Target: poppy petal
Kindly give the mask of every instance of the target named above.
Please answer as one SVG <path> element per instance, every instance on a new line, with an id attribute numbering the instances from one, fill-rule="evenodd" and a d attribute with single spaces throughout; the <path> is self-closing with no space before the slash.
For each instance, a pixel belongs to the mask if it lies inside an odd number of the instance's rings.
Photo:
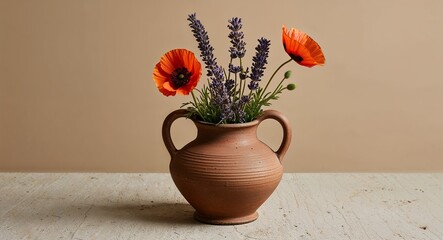
<path id="1" fill-rule="evenodd" d="M 322 51 L 320 46 L 310 37 L 305 33 L 297 29 L 293 28 L 289 30 L 284 26 L 282 28 L 282 40 L 284 47 L 285 51 L 300 65 L 308 67 L 312 67 L 317 65 L 321 65 L 325 63 L 325 59 Z"/>
<path id="2" fill-rule="evenodd" d="M 188 95 L 196 86 L 201 76 L 201 65 L 191 51 L 184 49 L 173 49 L 162 56 L 160 60 L 156 65 L 153 72 L 153 79 L 160 92 L 166 96 L 173 96 L 177 93 L 183 95 Z M 185 79 L 176 77 L 186 75 Z"/>

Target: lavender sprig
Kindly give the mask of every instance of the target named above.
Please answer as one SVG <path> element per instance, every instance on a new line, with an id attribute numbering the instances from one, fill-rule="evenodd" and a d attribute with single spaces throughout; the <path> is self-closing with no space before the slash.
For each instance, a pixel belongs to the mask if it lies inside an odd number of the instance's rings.
<path id="1" fill-rule="evenodd" d="M 229 20 L 229 24 L 228 27 L 231 31 L 228 36 L 231 40 L 230 41 L 232 44 L 232 48 L 231 46 L 229 50 L 230 54 L 230 57 L 234 59 L 237 58 L 243 58 L 246 52 L 245 45 L 247 44 L 243 41 L 244 37 L 244 33 L 241 30 L 242 26 L 242 22 L 241 18 L 235 17 L 233 17 L 233 18 Z"/>
<path id="2" fill-rule="evenodd" d="M 265 65 L 268 63 L 267 60 L 269 53 L 270 40 L 268 40 L 262 37 L 263 38 L 258 39 L 259 44 L 258 45 L 255 49 L 256 49 L 256 54 L 253 58 L 253 63 L 252 65 L 250 77 L 251 81 L 248 86 L 250 90 L 255 90 L 258 88 L 259 82 L 264 73 L 265 68 L 266 69 Z"/>
<path id="3" fill-rule="evenodd" d="M 198 43 L 198 47 L 201 52 L 200 56 L 201 56 L 203 61 L 206 65 L 207 72 L 207 76 L 213 76 L 213 70 L 217 65 L 216 59 L 214 56 L 213 52 L 214 48 L 210 45 L 208 34 L 201 22 L 196 18 L 196 14 L 194 13 L 189 15 L 188 16 L 187 20 L 191 23 L 188 23 L 192 30 L 192 32 Z"/>
<path id="4" fill-rule="evenodd" d="M 232 103 L 229 93 L 229 91 L 226 85 L 223 80 L 224 76 L 223 69 L 219 66 L 215 66 L 212 70 L 214 74 L 211 78 L 211 82 L 209 85 L 211 96 L 211 105 L 215 107 L 220 112 L 218 121 L 219 123 L 231 121 L 234 119 L 234 114 L 231 107 Z"/>
<path id="5" fill-rule="evenodd" d="M 244 109 L 246 105 L 247 104 L 248 104 L 250 100 L 249 96 L 244 95 L 238 100 L 234 106 L 234 107 L 233 111 L 235 115 L 237 120 L 239 123 L 243 123 L 246 122 L 246 114 Z"/>

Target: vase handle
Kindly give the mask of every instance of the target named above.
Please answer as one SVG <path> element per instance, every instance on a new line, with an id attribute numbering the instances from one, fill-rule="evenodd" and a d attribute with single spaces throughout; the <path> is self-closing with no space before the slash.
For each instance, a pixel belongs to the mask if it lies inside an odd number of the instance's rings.
<path id="1" fill-rule="evenodd" d="M 292 137 L 292 129 L 290 125 L 289 121 L 282 113 L 275 110 L 264 110 L 263 112 L 258 119 L 260 123 L 265 120 L 268 119 L 273 119 L 280 123 L 283 129 L 283 138 L 280 146 L 276 152 L 275 152 L 281 163 L 283 163 L 283 160 L 286 153 L 290 145 Z"/>
<path id="2" fill-rule="evenodd" d="M 177 149 L 174 144 L 171 137 L 171 133 L 170 132 L 172 123 L 177 119 L 182 117 L 186 117 L 188 113 L 188 111 L 184 109 L 179 109 L 170 113 L 165 119 L 163 123 L 162 130 L 162 136 L 164 144 L 166 147 L 171 157 L 175 155 L 177 151 Z"/>

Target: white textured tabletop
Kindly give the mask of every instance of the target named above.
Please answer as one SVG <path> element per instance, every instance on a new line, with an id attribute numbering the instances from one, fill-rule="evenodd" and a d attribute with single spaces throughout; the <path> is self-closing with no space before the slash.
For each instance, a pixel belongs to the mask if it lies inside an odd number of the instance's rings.
<path id="1" fill-rule="evenodd" d="M 245 225 L 229 226 L 218 226 L 202 224 L 192 219 L 193 209 L 186 202 L 175 187 L 169 174 L 48 173 L 0 173 L 0 238 L 9 240 L 18 239 L 104 239 L 108 240 L 117 239 L 341 239 L 443 239 L 443 174 L 313 174 L 309 173 L 297 174 L 286 174 L 276 191 L 258 211 L 260 216 L 256 221 Z"/>

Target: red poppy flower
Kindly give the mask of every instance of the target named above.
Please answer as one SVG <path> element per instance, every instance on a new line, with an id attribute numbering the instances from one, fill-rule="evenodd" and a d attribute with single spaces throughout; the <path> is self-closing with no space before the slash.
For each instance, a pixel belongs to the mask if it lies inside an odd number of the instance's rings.
<path id="1" fill-rule="evenodd" d="M 196 87 L 201 75 L 201 64 L 196 58 L 193 52 L 183 49 L 174 49 L 164 54 L 156 65 L 153 72 L 153 78 L 159 91 L 166 96 L 175 96 L 176 94 L 187 95 Z"/>
<path id="2" fill-rule="evenodd" d="M 310 37 L 305 33 L 294 28 L 288 31 L 286 27 L 283 25 L 282 38 L 284 48 L 291 58 L 299 64 L 308 67 L 312 67 L 316 65 L 323 65 L 325 62 L 325 58 L 321 49 L 319 45 Z"/>

